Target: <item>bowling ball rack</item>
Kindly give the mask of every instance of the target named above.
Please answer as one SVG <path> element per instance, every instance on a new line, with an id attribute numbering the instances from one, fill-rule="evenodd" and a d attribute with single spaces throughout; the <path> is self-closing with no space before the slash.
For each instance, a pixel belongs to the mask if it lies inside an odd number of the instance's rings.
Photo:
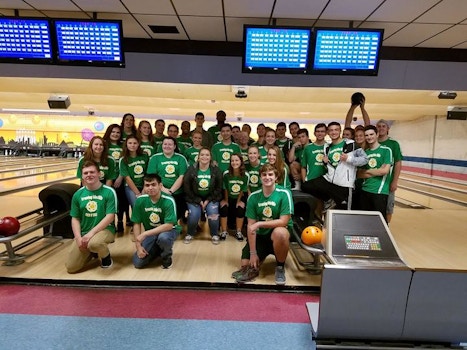
<path id="1" fill-rule="evenodd" d="M 5 244 L 6 250 L 0 253 L 0 261 L 4 261 L 3 265 L 8 266 L 14 266 L 24 263 L 25 259 L 55 244 L 58 244 L 63 238 L 59 236 L 52 236 L 53 228 L 54 223 L 69 216 L 69 211 L 54 212 L 45 216 L 43 208 L 37 209 L 16 217 L 20 223 L 20 231 L 12 236 L 0 236 L 0 243 Z M 16 245 L 13 245 L 13 242 L 27 235 L 43 228 L 48 226 L 48 231 L 40 235 L 34 236 L 23 241 Z M 19 251 L 38 241 L 45 239 L 46 243 L 26 253 L 22 253 Z"/>

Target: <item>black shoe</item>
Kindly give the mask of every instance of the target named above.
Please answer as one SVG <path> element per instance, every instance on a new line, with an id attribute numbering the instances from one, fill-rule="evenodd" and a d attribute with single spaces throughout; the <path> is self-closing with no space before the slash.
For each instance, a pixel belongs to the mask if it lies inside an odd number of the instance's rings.
<path id="1" fill-rule="evenodd" d="M 113 262 L 111 258 L 110 254 L 104 258 L 101 259 L 101 267 L 104 268 L 110 268 L 113 264 Z"/>
<path id="2" fill-rule="evenodd" d="M 171 257 L 167 257 L 162 260 L 162 268 L 165 269 L 169 269 L 173 266 L 173 262 Z"/>

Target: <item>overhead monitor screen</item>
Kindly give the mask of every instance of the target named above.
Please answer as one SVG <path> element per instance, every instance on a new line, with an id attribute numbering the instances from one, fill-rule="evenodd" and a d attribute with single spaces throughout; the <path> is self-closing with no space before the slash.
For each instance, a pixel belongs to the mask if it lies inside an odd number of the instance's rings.
<path id="1" fill-rule="evenodd" d="M 244 32 L 243 72 L 276 73 L 306 73 L 309 65 L 309 52 L 311 36 L 311 28 L 285 27 L 257 26 L 251 26 L 245 25 Z"/>
<path id="2" fill-rule="evenodd" d="M 53 59 L 52 54 L 52 47 L 50 31 L 50 23 L 48 19 L 16 18 L 4 17 L 0 19 L 0 60 L 4 62 L 46 63 L 51 63 Z"/>
<path id="3" fill-rule="evenodd" d="M 383 30 L 375 29 L 336 29 L 316 28 L 314 34 L 314 50 L 313 57 L 312 74 L 332 74 L 365 75 L 377 75 L 379 67 L 380 55 L 380 51 L 383 38 Z"/>
<path id="4" fill-rule="evenodd" d="M 54 20 L 57 43 L 57 62 L 62 64 L 93 65 L 103 66 L 124 67 L 124 59 L 122 45 L 122 28 L 121 21 L 94 21 L 72 20 Z"/>

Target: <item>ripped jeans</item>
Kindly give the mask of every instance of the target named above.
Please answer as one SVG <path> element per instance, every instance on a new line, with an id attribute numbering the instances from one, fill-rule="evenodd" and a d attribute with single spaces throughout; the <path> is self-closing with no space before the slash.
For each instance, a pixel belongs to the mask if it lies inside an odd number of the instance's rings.
<path id="1" fill-rule="evenodd" d="M 206 216 L 210 230 L 211 236 L 218 235 L 219 225 L 219 202 L 209 202 L 206 207 Z M 197 226 L 201 216 L 202 207 L 198 204 L 187 203 L 189 213 L 188 216 L 188 221 L 187 234 L 193 236 L 195 235 Z"/>

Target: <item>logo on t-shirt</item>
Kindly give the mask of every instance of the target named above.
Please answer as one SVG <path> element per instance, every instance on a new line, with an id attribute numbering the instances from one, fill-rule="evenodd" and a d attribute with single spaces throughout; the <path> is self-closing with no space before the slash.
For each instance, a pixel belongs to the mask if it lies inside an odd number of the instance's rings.
<path id="1" fill-rule="evenodd" d="M 204 189 L 208 187 L 209 183 L 206 179 L 201 179 L 199 182 L 199 186 Z"/>
<path id="2" fill-rule="evenodd" d="M 270 218 L 272 215 L 272 210 L 269 206 L 265 206 L 267 207 L 264 207 L 263 212 L 262 212 L 265 217 Z"/>
<path id="3" fill-rule="evenodd" d="M 149 220 L 154 224 L 158 224 L 160 222 L 160 218 L 158 214 L 154 212 L 152 212 L 149 217 Z"/>
<path id="4" fill-rule="evenodd" d="M 144 170 L 142 166 L 141 165 L 137 165 L 134 167 L 134 171 L 136 175 L 138 175 L 142 174 Z"/>
<path id="5" fill-rule="evenodd" d="M 237 193 L 240 192 L 240 185 L 236 184 L 235 183 L 232 187 L 232 191 L 233 193 Z"/>
<path id="6" fill-rule="evenodd" d="M 222 155 L 222 159 L 227 161 L 228 160 L 230 159 L 231 154 L 228 152 L 223 152 Z"/>
<path id="7" fill-rule="evenodd" d="M 96 202 L 94 201 L 89 201 L 86 205 L 86 207 L 87 211 L 91 212 L 95 212 L 97 210 L 97 206 L 98 207 Z"/>
<path id="8" fill-rule="evenodd" d="M 167 174 L 173 174 L 175 172 L 175 168 L 174 165 L 169 164 L 169 165 L 166 166 L 165 170 Z"/>
<path id="9" fill-rule="evenodd" d="M 250 178 L 250 182 L 253 184 L 257 184 L 259 179 L 257 175 L 256 174 L 252 174 Z"/>
<path id="10" fill-rule="evenodd" d="M 368 161 L 368 166 L 371 168 L 373 168 L 377 166 L 377 162 L 375 158 L 370 158 Z"/>
<path id="11" fill-rule="evenodd" d="M 315 159 L 316 159 L 317 162 L 322 162 L 324 157 L 324 154 L 322 153 L 318 153 L 320 154 L 317 154 Z"/>

